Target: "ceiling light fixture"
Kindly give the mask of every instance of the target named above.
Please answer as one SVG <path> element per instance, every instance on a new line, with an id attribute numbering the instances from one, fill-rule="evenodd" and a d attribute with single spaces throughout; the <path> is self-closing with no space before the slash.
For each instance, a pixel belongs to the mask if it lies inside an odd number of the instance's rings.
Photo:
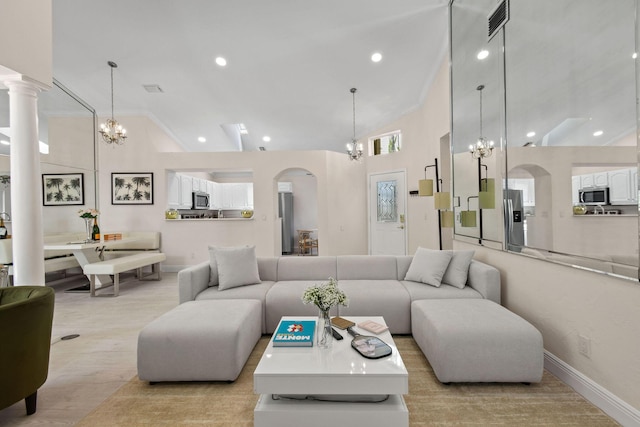
<path id="1" fill-rule="evenodd" d="M 221 57 L 217 57 L 216 56 L 215 61 L 218 66 L 225 67 L 227 64 L 227 62 L 225 58 Z"/>
<path id="2" fill-rule="evenodd" d="M 533 131 L 531 131 L 527 133 L 526 136 L 530 138 L 535 136 L 537 134 Z"/>
<path id="3" fill-rule="evenodd" d="M 350 160 L 354 160 L 356 161 L 360 160 L 363 154 L 363 145 L 357 142 L 355 134 L 355 121 L 356 117 L 355 100 L 355 94 L 358 90 L 355 88 L 351 88 L 350 91 L 352 95 L 353 101 L 353 133 L 352 142 L 347 144 L 347 152 L 349 156 Z"/>
<path id="4" fill-rule="evenodd" d="M 269 136 L 263 136 L 262 140 L 265 142 L 269 142 L 271 141 L 271 137 Z"/>
<path id="5" fill-rule="evenodd" d="M 632 59 L 636 59 L 638 57 L 638 53 L 636 52 L 635 51 L 632 55 Z"/>
<path id="6" fill-rule="evenodd" d="M 489 52 L 490 51 L 482 49 L 484 50 L 479 51 L 477 55 L 477 59 L 479 60 L 483 60 L 487 58 L 489 56 Z"/>
<path id="7" fill-rule="evenodd" d="M 114 116 L 113 73 L 114 68 L 117 68 L 117 64 L 112 61 L 108 61 L 108 64 L 111 68 L 111 118 L 104 123 L 100 125 L 99 133 L 102 135 L 104 141 L 108 144 L 115 144 L 122 145 L 127 137 L 125 129 L 115 120 Z"/>
<path id="8" fill-rule="evenodd" d="M 484 85 L 480 85 L 476 88 L 479 92 L 480 104 L 480 135 L 476 143 L 469 146 L 469 149 L 472 156 L 475 159 L 490 157 L 492 155 L 494 142 L 492 141 L 488 141 L 482 136 L 483 132 L 482 125 L 482 90 L 484 89 Z"/>
<path id="9" fill-rule="evenodd" d="M 372 54 L 371 59 L 372 62 L 376 63 L 380 62 L 382 58 L 382 54 L 378 52 L 376 52 Z"/>
<path id="10" fill-rule="evenodd" d="M 198 142 L 203 143 L 207 142 L 206 141 L 206 138 L 201 136 L 202 137 L 199 137 L 197 138 Z"/>
<path id="11" fill-rule="evenodd" d="M 601 130 L 597 130 L 599 131 L 595 131 L 593 134 L 593 136 L 597 137 L 603 135 L 603 131 Z"/>

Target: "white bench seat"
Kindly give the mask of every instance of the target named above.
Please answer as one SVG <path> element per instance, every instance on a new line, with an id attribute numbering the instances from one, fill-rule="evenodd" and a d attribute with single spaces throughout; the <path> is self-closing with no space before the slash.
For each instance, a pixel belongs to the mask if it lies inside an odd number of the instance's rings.
<path id="1" fill-rule="evenodd" d="M 152 265 L 152 274 L 156 273 L 157 276 L 155 280 L 161 280 L 161 274 L 159 264 L 166 259 L 165 253 L 146 252 L 98 262 L 87 264 L 83 267 L 84 274 L 88 275 L 90 280 L 90 292 L 91 296 L 95 296 L 96 288 L 95 289 L 96 275 L 113 275 L 114 296 L 118 296 L 119 292 L 119 273 L 126 271 L 138 269 L 138 279 L 143 281 L 142 271 L 142 267 Z"/>

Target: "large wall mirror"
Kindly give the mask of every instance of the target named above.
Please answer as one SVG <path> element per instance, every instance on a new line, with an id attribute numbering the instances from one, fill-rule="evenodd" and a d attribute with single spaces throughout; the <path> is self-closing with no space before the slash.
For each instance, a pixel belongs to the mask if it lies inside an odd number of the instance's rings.
<path id="1" fill-rule="evenodd" d="M 98 198 L 96 180 L 96 115 L 94 110 L 59 82 L 54 80 L 54 84 L 49 91 L 41 92 L 38 97 L 38 124 L 41 173 L 54 177 L 59 181 L 51 181 L 48 189 L 43 182 L 44 198 L 50 193 L 49 202 L 43 201 L 44 218 L 43 228 L 46 233 L 81 231 L 85 228 L 77 213 L 78 209 L 98 207 Z M 11 223 L 10 219 L 11 200 L 10 167 L 11 130 L 9 128 L 9 99 L 8 90 L 0 90 L 0 200 L 2 212 L 7 212 L 6 220 L 11 234 Z M 57 182 L 62 182 L 59 187 L 54 186 Z M 79 204 L 78 198 L 81 198 L 82 204 Z"/>
<path id="2" fill-rule="evenodd" d="M 454 192 L 457 203 L 455 238 L 487 244 L 500 242 L 505 250 L 616 275 L 638 279 L 638 163 L 636 87 L 637 0 L 605 2 L 598 0 L 511 0 L 503 2 L 492 0 L 453 0 L 450 5 L 451 34 L 452 137 Z M 503 6 L 508 10 L 506 23 L 491 21 L 498 29 L 491 39 L 488 35 L 489 17 Z M 481 137 L 494 143 L 494 149 L 473 157 L 469 148 Z"/>

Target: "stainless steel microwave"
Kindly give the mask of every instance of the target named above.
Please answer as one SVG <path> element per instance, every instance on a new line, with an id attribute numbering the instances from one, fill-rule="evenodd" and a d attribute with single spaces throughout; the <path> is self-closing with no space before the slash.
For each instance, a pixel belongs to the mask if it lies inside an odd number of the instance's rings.
<path id="1" fill-rule="evenodd" d="M 192 209 L 209 209 L 209 193 L 203 192 L 193 191 L 192 194 Z"/>
<path id="2" fill-rule="evenodd" d="M 579 190 L 579 198 L 580 202 L 586 205 L 610 205 L 609 192 L 609 187 L 594 187 L 592 188 L 584 188 Z"/>

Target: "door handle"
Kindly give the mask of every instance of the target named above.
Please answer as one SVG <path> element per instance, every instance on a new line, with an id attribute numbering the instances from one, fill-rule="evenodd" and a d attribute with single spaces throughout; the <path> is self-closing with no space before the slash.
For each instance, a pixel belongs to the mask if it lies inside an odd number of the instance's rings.
<path id="1" fill-rule="evenodd" d="M 404 229 L 404 225 L 401 225 L 396 228 L 403 229 Z"/>

